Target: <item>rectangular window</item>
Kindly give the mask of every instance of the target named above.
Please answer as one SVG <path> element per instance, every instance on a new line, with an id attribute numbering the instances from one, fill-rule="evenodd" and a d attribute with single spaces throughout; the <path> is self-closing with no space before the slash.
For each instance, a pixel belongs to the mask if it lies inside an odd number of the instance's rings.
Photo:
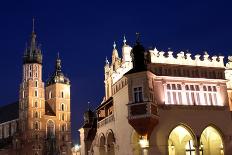
<path id="1" fill-rule="evenodd" d="M 167 92 L 168 103 L 171 104 L 171 93 L 169 92 Z"/>
<path id="2" fill-rule="evenodd" d="M 142 91 L 142 87 L 137 87 L 135 88 L 134 89 L 134 100 L 136 103 L 139 102 L 143 102 L 143 96 Z"/>
<path id="3" fill-rule="evenodd" d="M 181 92 L 178 92 L 179 104 L 182 105 L 182 97 Z"/>

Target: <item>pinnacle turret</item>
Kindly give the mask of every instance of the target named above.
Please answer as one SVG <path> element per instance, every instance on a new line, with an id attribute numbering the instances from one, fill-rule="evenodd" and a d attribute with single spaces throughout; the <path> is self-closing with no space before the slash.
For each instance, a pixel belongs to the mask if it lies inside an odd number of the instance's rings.
<path id="1" fill-rule="evenodd" d="M 55 70 L 52 76 L 47 80 L 46 85 L 49 85 L 57 83 L 70 84 L 70 80 L 65 76 L 64 75 L 62 71 L 61 62 L 61 60 L 59 56 L 59 53 L 58 53 L 55 65 Z"/>

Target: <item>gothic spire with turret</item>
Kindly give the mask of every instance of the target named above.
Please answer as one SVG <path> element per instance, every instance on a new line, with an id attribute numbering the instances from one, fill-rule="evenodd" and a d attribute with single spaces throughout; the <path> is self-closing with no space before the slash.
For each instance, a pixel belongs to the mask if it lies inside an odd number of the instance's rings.
<path id="1" fill-rule="evenodd" d="M 24 56 L 23 58 L 23 62 L 24 64 L 29 63 L 37 63 L 42 64 L 42 55 L 41 50 L 37 43 L 36 38 L 36 34 L 34 28 L 34 20 L 33 18 L 33 23 L 32 32 L 30 40 L 27 45 L 28 45 L 25 50 Z"/>

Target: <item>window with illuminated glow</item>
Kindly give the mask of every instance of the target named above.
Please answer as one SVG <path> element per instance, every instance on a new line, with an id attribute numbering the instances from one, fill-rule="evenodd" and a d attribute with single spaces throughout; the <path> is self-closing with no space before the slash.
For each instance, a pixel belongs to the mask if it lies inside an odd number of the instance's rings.
<path id="1" fill-rule="evenodd" d="M 208 127 L 204 129 L 202 133 L 200 138 L 200 142 L 201 146 L 200 147 L 202 151 L 203 152 L 199 154 L 201 155 L 206 155 L 211 154 L 220 155 L 224 155 L 224 151 L 223 140 L 221 135 L 217 129 L 212 126 L 208 126 Z"/>
<path id="2" fill-rule="evenodd" d="M 186 84 L 176 83 L 166 83 L 168 84 L 164 85 L 166 91 L 165 94 L 165 102 L 166 104 L 183 105 L 220 105 L 218 100 L 220 97 L 219 98 L 219 93 L 217 90 L 216 85 L 208 85 L 192 84 L 184 83 Z"/>
<path id="3" fill-rule="evenodd" d="M 175 155 L 179 154 L 184 155 L 195 155 L 194 141 L 193 141 L 195 136 L 194 135 L 189 128 L 183 125 L 180 125 L 178 126 L 172 130 L 169 136 L 168 143 L 168 149 L 169 155 Z"/>
<path id="4" fill-rule="evenodd" d="M 195 149 L 193 145 L 193 141 L 191 140 L 189 141 L 188 141 L 185 147 L 186 151 L 186 155 L 195 155 Z"/>

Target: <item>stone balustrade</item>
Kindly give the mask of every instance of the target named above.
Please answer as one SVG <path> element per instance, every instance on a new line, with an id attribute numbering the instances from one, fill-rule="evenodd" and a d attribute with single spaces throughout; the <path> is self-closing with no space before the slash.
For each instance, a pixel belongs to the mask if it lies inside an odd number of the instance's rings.
<path id="1" fill-rule="evenodd" d="M 97 127 L 99 128 L 106 125 L 107 124 L 113 121 L 114 121 L 114 114 L 112 114 L 108 116 L 97 123 Z"/>
<path id="2" fill-rule="evenodd" d="M 151 63 L 160 63 L 171 64 L 184 65 L 195 66 L 212 67 L 216 67 L 223 68 L 225 67 L 223 59 L 224 59 L 224 56 L 214 56 L 210 57 L 207 52 L 202 56 L 198 54 L 193 57 L 195 58 L 192 58 L 191 53 L 185 53 L 181 51 L 182 52 L 177 53 L 177 56 L 175 57 L 173 56 L 173 52 L 171 51 L 166 52 L 162 51 L 158 51 L 156 48 L 153 50 L 149 50 L 149 51 L 151 55 Z"/>

